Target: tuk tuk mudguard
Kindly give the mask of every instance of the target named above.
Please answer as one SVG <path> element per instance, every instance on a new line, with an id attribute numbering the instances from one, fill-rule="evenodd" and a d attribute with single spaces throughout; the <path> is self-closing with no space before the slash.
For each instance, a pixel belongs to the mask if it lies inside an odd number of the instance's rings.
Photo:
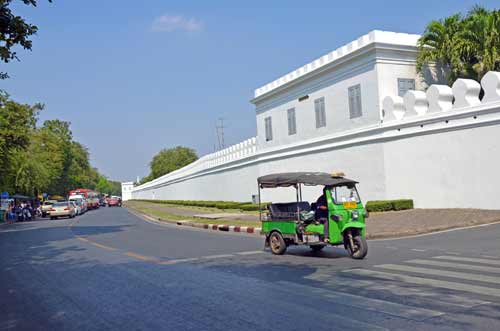
<path id="1" fill-rule="evenodd" d="M 287 245 L 296 243 L 296 235 L 294 232 L 293 234 L 289 233 L 283 233 L 280 229 L 274 228 L 274 229 L 268 232 L 263 232 L 265 235 L 265 246 L 266 248 L 270 246 L 269 240 L 272 233 L 276 232 L 280 234 L 281 234 Z"/>
<path id="2" fill-rule="evenodd" d="M 361 235 L 364 236 L 364 230 L 366 226 L 364 223 L 360 222 L 352 222 L 352 221 L 347 223 L 342 227 L 341 231 L 342 233 L 346 230 L 350 228 L 356 228 L 361 229 Z"/>

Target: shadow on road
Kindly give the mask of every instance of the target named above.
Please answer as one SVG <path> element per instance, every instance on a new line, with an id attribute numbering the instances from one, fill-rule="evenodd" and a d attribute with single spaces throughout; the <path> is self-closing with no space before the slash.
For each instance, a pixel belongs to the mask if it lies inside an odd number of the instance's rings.
<path id="1" fill-rule="evenodd" d="M 343 292 L 358 296 L 361 301 L 369 298 L 451 312 L 459 312 L 460 307 L 450 305 L 444 308 L 436 303 L 453 292 L 442 289 L 432 289 L 380 280 L 352 276 L 341 273 L 347 268 L 364 268 L 366 261 L 353 261 L 342 248 L 330 248 L 315 254 L 307 248 L 293 247 L 284 256 L 274 256 L 269 253 L 199 262 L 164 265 L 137 261 L 113 251 L 107 251 L 76 240 L 73 231 L 82 236 L 125 231 L 131 225 L 101 226 L 86 226 L 77 226 L 72 230 L 66 226 L 20 229 L 16 232 L 0 232 L 0 311 L 4 312 L 0 320 L 0 329 L 228 329 L 251 330 L 265 329 L 280 320 L 280 329 L 300 329 L 331 330 L 332 323 L 344 330 L 356 329 L 360 325 L 352 324 L 352 320 L 370 321 L 378 317 L 377 322 L 386 323 L 387 316 L 356 308 L 354 299 L 349 303 L 332 303 L 324 293 Z M 467 311 L 462 309 L 460 313 L 468 318 L 497 316 L 493 307 L 486 306 Z M 464 320 L 445 323 L 460 329 L 473 329 L 475 324 Z M 393 317 L 393 323 L 400 322 L 399 329 L 408 329 L 406 322 Z M 417 296 L 423 292 L 428 293 L 427 297 Z M 424 330 L 429 325 L 420 325 Z"/>

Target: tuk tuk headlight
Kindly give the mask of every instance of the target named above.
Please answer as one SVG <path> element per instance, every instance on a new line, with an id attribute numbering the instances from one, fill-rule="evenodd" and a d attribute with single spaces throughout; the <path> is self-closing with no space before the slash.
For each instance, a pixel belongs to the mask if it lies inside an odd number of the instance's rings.
<path id="1" fill-rule="evenodd" d="M 358 219 L 359 217 L 359 212 L 357 210 L 353 210 L 351 213 L 353 219 Z"/>

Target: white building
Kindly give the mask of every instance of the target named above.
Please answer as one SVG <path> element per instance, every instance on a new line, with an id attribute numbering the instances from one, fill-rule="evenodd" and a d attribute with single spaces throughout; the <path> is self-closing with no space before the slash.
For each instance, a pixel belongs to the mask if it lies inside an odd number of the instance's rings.
<path id="1" fill-rule="evenodd" d="M 484 76 L 480 84 L 472 80 L 459 79 L 450 87 L 444 85 L 443 71 L 437 68 L 426 68 L 422 76 L 416 73 L 417 35 L 379 31 L 373 31 L 257 89 L 252 103 L 256 106 L 257 136 L 215 153 L 205 155 L 192 164 L 132 189 L 132 197 L 139 199 L 198 200 L 225 200 L 248 201 L 257 193 L 256 177 L 272 173 L 295 171 L 345 171 L 349 177 L 359 181 L 361 195 L 366 200 L 413 198 L 417 208 L 442 208 L 469 207 L 499 209 L 500 181 L 498 174 L 500 147 L 498 136 L 500 129 L 500 73 L 491 72 Z M 294 198 L 285 190 L 264 190 L 262 199 L 267 202 Z M 315 199 L 319 191 L 308 187 L 304 192 L 305 199 Z M 478 99 L 481 86 L 485 92 L 483 99 Z"/>
<path id="2" fill-rule="evenodd" d="M 134 187 L 134 182 L 122 182 L 121 185 L 122 197 L 122 201 L 126 201 L 132 199 L 132 191 Z"/>
<path id="3" fill-rule="evenodd" d="M 375 30 L 346 45 L 339 48 L 255 90 L 255 97 L 251 102 L 255 104 L 257 115 L 257 134 L 260 151 L 323 136 L 340 133 L 357 128 L 378 124 L 382 119 L 382 101 L 385 96 L 394 94 L 402 96 L 409 90 L 423 90 L 429 85 L 438 81 L 430 75 L 426 75 L 425 79 L 416 73 L 417 42 L 419 35 L 379 31 Z"/>

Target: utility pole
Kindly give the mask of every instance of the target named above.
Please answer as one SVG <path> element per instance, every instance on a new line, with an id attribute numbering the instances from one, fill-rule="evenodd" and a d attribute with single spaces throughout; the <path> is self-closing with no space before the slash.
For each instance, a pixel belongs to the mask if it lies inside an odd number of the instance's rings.
<path id="1" fill-rule="evenodd" d="M 225 129 L 224 122 L 224 118 L 218 118 L 219 122 L 220 123 L 216 124 L 216 130 L 218 143 L 219 149 L 220 150 L 225 148 L 224 133 L 224 127 Z"/>

